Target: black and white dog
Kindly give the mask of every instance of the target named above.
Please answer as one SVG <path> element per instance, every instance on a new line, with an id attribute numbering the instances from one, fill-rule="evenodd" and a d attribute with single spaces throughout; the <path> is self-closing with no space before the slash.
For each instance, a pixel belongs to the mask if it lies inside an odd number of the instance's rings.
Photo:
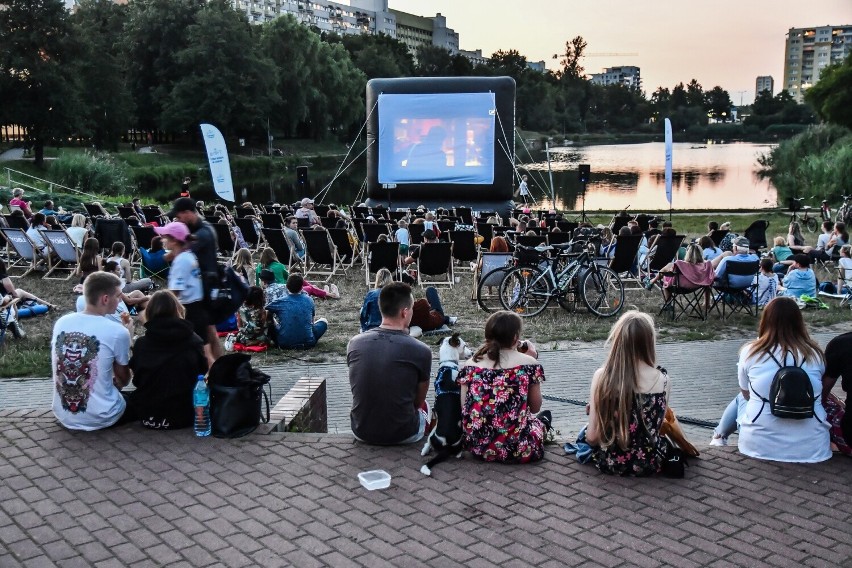
<path id="1" fill-rule="evenodd" d="M 457 332 L 443 339 L 440 345 L 439 354 L 440 362 L 435 381 L 435 402 L 433 407 L 437 422 L 422 450 L 421 455 L 426 456 L 432 450 L 436 450 L 436 456 L 424 465 L 420 471 L 427 476 L 431 475 L 431 468 L 452 456 L 460 457 L 462 452 L 461 446 L 462 438 L 460 388 L 457 382 L 460 361 L 468 358 L 473 354 Z"/>

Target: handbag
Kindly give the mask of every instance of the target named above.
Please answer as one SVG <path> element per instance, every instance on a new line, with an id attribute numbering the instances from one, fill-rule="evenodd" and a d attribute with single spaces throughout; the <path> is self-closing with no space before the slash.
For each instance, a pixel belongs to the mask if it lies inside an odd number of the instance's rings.
<path id="1" fill-rule="evenodd" d="M 251 367 L 251 356 L 243 353 L 226 354 L 215 362 L 208 375 L 208 383 L 210 391 L 211 432 L 215 437 L 226 438 L 242 437 L 254 431 L 261 422 L 268 423 L 270 419 L 270 408 L 271 390 L 269 375 Z M 265 400 L 265 411 L 265 416 L 262 408 Z"/>
<path id="2" fill-rule="evenodd" d="M 688 465 L 687 460 L 687 454 L 675 445 L 669 437 L 663 437 L 664 443 L 664 449 L 659 451 L 662 462 L 661 469 L 663 476 L 671 478 L 685 478 L 685 469 Z"/>

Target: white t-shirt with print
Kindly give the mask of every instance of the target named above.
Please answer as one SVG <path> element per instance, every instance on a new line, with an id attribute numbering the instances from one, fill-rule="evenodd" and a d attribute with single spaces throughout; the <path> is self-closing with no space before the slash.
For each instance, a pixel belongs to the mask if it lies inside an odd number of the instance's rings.
<path id="1" fill-rule="evenodd" d="M 829 435 L 829 425 L 821 402 L 823 362 L 808 362 L 801 366 L 809 376 L 816 399 L 814 411 L 817 417 L 799 420 L 777 417 L 771 414 L 769 402 L 764 404 L 757 394 L 768 400 L 772 381 L 780 366 L 773 359 L 762 354 L 751 356 L 747 355 L 751 344 L 747 344 L 741 352 L 738 364 L 738 378 L 740 389 L 750 392 L 750 397 L 745 406 L 743 416 L 738 416 L 737 421 L 740 425 L 738 446 L 741 453 L 755 458 L 786 462 L 816 463 L 832 458 Z M 785 362 L 779 349 L 773 354 L 780 364 L 793 365 L 793 357 L 788 354 Z M 796 355 L 796 364 L 801 364 L 802 356 Z"/>
<path id="2" fill-rule="evenodd" d="M 173 260 L 169 271 L 168 282 L 168 289 L 175 292 L 181 304 L 186 305 L 203 300 L 203 289 L 200 269 L 196 255 L 188 250 L 181 253 Z"/>
<path id="3" fill-rule="evenodd" d="M 127 365 L 129 361 L 131 337 L 127 329 L 103 316 L 74 313 L 61 317 L 54 326 L 51 345 L 53 378 L 54 382 L 53 411 L 58 421 L 68 429 L 90 431 L 109 427 L 117 421 L 125 410 L 126 404 L 119 390 L 113 383 L 113 364 Z"/>

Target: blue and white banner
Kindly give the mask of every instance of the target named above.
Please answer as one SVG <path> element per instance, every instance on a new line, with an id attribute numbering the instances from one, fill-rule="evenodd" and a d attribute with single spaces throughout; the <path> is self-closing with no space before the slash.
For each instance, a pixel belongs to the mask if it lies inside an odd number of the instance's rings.
<path id="1" fill-rule="evenodd" d="M 228 201 L 234 202 L 235 200 L 228 155 L 226 145 L 223 137 L 220 131 L 213 125 L 203 123 L 200 125 L 206 149 L 210 171 L 215 191 L 219 197 Z"/>
<path id="2" fill-rule="evenodd" d="M 665 118 L 664 122 L 665 126 L 665 183 L 666 197 L 671 207 L 672 204 L 672 147 L 673 143 L 672 136 L 672 128 L 669 118 Z"/>

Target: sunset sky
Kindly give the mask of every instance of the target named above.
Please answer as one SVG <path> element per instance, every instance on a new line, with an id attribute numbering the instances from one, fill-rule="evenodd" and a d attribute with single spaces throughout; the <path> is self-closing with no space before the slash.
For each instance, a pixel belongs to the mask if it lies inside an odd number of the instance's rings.
<path id="1" fill-rule="evenodd" d="M 729 92 L 734 103 L 750 103 L 754 96 L 755 78 L 759 75 L 773 75 L 777 94 L 782 82 L 785 35 L 790 27 L 852 24 L 852 0 L 715 0 L 711 2 L 695 0 L 520 0 L 389 0 L 390 8 L 425 16 L 433 16 L 439 12 L 447 17 L 448 26 L 460 34 L 461 48 L 467 50 L 481 49 L 486 57 L 499 49 L 516 49 L 532 61 L 545 60 L 549 69 L 557 68 L 558 61 L 552 59 L 553 54 L 563 52 L 566 40 L 582 34 L 588 44 L 587 53 L 639 53 L 632 57 L 586 57 L 583 63 L 587 73 L 599 72 L 604 66 L 635 65 L 641 68 L 644 89 L 649 95 L 660 85 L 671 88 L 680 81 L 686 83 L 694 76 L 707 90 L 718 84 Z"/>

